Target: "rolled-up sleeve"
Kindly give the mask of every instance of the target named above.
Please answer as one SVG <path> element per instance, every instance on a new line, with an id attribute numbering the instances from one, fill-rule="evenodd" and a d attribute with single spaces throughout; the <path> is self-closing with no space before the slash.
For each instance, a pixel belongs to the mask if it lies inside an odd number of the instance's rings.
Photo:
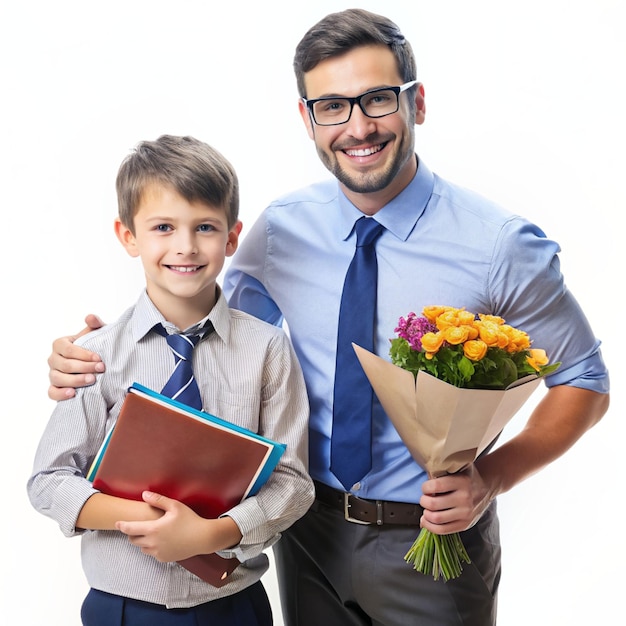
<path id="1" fill-rule="evenodd" d="M 490 295 L 494 309 L 510 324 L 527 332 L 531 339 L 533 348 L 545 349 L 551 362 L 561 362 L 560 367 L 555 373 L 547 377 L 545 382 L 548 387 L 559 385 L 570 385 L 602 393 L 609 393 L 609 375 L 601 353 L 601 343 L 595 335 L 587 318 L 575 297 L 566 285 L 560 269 L 559 245 L 548 237 L 535 225 L 519 217 L 514 217 L 504 224 L 495 248 L 490 279 Z"/>

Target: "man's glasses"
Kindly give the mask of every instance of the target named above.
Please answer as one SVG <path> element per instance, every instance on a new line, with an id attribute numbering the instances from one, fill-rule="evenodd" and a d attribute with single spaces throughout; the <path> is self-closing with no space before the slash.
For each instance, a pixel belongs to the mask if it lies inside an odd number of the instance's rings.
<path id="1" fill-rule="evenodd" d="M 358 104 L 364 115 L 371 118 L 380 118 L 397 112 L 399 108 L 399 95 L 419 82 L 414 80 L 398 86 L 373 89 L 355 97 L 326 97 L 308 100 L 304 98 L 302 100 L 306 105 L 315 124 L 322 126 L 332 126 L 346 123 L 350 118 L 354 105 Z"/>

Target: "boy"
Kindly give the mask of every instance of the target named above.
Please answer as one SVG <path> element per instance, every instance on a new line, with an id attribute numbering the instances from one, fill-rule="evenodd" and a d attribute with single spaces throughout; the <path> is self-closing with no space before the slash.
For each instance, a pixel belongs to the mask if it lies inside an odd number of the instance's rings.
<path id="1" fill-rule="evenodd" d="M 235 253 L 242 225 L 238 218 L 238 180 L 230 163 L 213 148 L 190 137 L 163 136 L 152 142 L 142 142 L 123 162 L 117 176 L 119 215 L 115 222 L 115 234 L 131 257 L 141 257 L 147 286 L 137 302 L 118 321 L 82 338 L 80 344 L 105 356 L 110 367 L 94 386 L 82 389 L 73 400 L 57 404 L 38 447 L 27 492 L 35 509 L 57 521 L 66 536 L 82 535 L 82 563 L 90 588 L 81 612 L 84 625 L 143 624 L 272 624 L 271 609 L 260 579 L 269 565 L 263 551 L 279 538 L 279 533 L 303 515 L 313 500 L 313 487 L 307 472 L 307 431 L 308 403 L 302 374 L 289 340 L 282 330 L 229 308 L 216 281 L 227 257 Z M 183 504 L 159 494 L 144 492 L 142 502 L 127 500 L 97 492 L 85 476 L 104 437 L 116 419 L 128 388 L 135 381 L 157 391 L 163 388 L 175 363 L 163 332 L 202 336 L 194 352 L 194 371 L 205 410 L 288 446 L 275 472 L 259 492 L 217 519 L 203 519 Z M 238 558 L 242 563 L 222 588 L 212 587 L 175 562 L 195 555 L 219 552 L 222 556 Z"/>

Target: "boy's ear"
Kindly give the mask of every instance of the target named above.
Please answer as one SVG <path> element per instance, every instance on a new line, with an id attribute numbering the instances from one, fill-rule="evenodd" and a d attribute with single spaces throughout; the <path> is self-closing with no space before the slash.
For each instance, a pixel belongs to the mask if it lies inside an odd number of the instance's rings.
<path id="1" fill-rule="evenodd" d="M 238 246 L 239 236 L 241 232 L 243 225 L 241 221 L 237 221 L 235 225 L 229 230 L 226 246 L 225 255 L 228 257 L 232 256 L 235 252 Z"/>
<path id="2" fill-rule="evenodd" d="M 135 237 L 129 228 L 122 223 L 119 218 L 115 219 L 114 227 L 115 233 L 118 239 L 127 252 L 132 257 L 138 257 L 140 253 L 136 246 L 136 241 Z"/>

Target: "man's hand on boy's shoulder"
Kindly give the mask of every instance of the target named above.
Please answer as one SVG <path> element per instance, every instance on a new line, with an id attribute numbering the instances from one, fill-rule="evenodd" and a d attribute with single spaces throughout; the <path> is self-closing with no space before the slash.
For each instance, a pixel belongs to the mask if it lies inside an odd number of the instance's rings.
<path id="1" fill-rule="evenodd" d="M 88 386 L 96 382 L 95 374 L 104 372 L 105 366 L 99 355 L 73 344 L 76 339 L 92 331 L 102 327 L 104 323 L 96 315 L 90 314 L 84 319 L 87 326 L 76 335 L 58 338 L 53 343 L 53 350 L 48 360 L 50 386 L 47 393 L 50 399 L 57 401 L 65 400 L 75 396 L 75 388 Z"/>

